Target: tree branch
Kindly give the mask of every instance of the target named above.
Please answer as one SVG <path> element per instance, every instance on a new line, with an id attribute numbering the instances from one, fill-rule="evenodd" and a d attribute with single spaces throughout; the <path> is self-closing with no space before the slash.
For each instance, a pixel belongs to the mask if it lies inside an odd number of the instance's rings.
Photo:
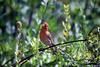
<path id="1" fill-rule="evenodd" d="M 82 41 L 87 41 L 87 39 L 83 39 L 85 40 L 82 40 L 70 41 L 62 43 L 59 43 L 55 45 L 44 48 L 40 48 L 39 51 L 45 51 L 47 49 L 54 47 L 65 44 L 77 42 Z"/>
<path id="2" fill-rule="evenodd" d="M 29 61 L 31 57 L 32 58 L 34 55 L 35 54 L 31 54 L 31 55 L 24 58 L 18 62 L 15 63 L 10 66 L 13 66 L 14 67 L 18 64 L 22 64 L 26 62 L 28 59 Z"/>
<path id="3" fill-rule="evenodd" d="M 38 52 L 44 51 L 50 48 L 54 47 L 65 44 L 77 42 L 82 41 L 87 41 L 87 39 L 83 39 L 85 40 L 82 40 L 70 41 L 62 43 L 59 43 L 55 45 L 49 47 L 37 49 L 40 51 Z M 34 54 L 30 54 L 32 55 L 28 56 L 21 60 L 17 63 L 12 64 L 13 67 L 17 65 L 15 64 L 21 64 L 21 65 L 25 63 L 26 61 L 30 59 L 34 56 L 36 55 Z"/>
<path id="4" fill-rule="evenodd" d="M 91 62 L 89 63 L 84 63 L 80 65 L 100 65 L 100 63 L 95 63 Z"/>

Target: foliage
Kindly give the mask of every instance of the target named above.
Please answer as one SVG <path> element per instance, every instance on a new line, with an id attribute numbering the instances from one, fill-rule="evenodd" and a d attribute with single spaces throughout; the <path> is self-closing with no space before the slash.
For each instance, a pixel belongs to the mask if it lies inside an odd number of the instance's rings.
<path id="1" fill-rule="evenodd" d="M 0 3 L 0 67 L 7 67 L 14 66 L 21 67 L 19 66 L 26 67 L 57 67 L 76 66 L 83 66 L 81 67 L 88 66 L 99 66 L 100 62 L 100 18 L 99 20 L 100 16 L 99 17 L 100 11 L 99 5 L 100 1 L 98 0 L 52 0 L 1 0 Z M 41 22 L 42 20 L 46 20 L 47 21 L 49 25 L 49 29 L 52 35 L 56 46 L 53 46 L 49 47 L 45 45 L 42 43 L 41 42 L 39 38 L 39 31 L 41 27 Z M 58 47 L 57 52 L 56 54 L 52 54 L 52 51 L 49 49 L 53 47 Z"/>

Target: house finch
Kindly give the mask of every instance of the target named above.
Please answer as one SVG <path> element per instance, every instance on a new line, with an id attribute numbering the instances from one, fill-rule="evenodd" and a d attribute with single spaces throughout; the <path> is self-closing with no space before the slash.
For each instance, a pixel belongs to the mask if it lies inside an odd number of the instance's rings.
<path id="1" fill-rule="evenodd" d="M 48 23 L 46 21 L 42 23 L 42 26 L 40 32 L 40 39 L 45 45 L 49 46 L 53 46 L 54 44 L 53 45 L 53 40 L 51 35 L 48 29 Z M 50 49 L 53 51 L 54 54 L 56 51 L 56 47 L 54 47 Z"/>

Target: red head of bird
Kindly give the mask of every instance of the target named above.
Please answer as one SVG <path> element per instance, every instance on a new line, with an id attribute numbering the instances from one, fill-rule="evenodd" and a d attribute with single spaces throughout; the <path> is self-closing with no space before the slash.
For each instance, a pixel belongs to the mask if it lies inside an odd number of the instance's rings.
<path id="1" fill-rule="evenodd" d="M 42 28 L 40 28 L 44 31 L 47 31 L 48 29 L 48 23 L 47 22 L 43 22 L 42 24 Z"/>

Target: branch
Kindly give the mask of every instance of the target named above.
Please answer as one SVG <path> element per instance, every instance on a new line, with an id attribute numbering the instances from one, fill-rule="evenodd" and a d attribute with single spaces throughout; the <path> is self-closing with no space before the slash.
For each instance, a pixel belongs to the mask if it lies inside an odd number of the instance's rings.
<path id="1" fill-rule="evenodd" d="M 87 41 L 87 39 L 83 39 L 85 40 L 82 40 L 70 41 L 62 43 L 59 43 L 55 45 L 49 47 L 37 49 L 40 51 L 38 52 L 44 51 L 50 48 L 54 47 L 65 44 L 77 42 L 82 41 Z M 16 64 L 21 64 L 21 65 L 26 62 L 26 61 L 30 59 L 37 54 L 31 54 L 30 56 L 26 57 L 25 58 L 21 60 L 17 63 L 12 64 L 12 66 L 16 66 Z"/>
<path id="2" fill-rule="evenodd" d="M 13 66 L 14 67 L 18 64 L 22 64 L 26 62 L 28 59 L 29 61 L 31 57 L 32 58 L 34 55 L 35 54 L 31 54 L 31 55 L 24 58 L 18 62 L 15 63 L 10 66 Z"/>
<path id="3" fill-rule="evenodd" d="M 96 63 L 90 62 L 92 63 L 84 63 L 80 65 L 100 65 L 100 63 Z"/>
<path id="4" fill-rule="evenodd" d="M 87 39 L 83 39 L 85 40 L 82 40 L 70 41 L 62 43 L 59 43 L 55 45 L 44 48 L 40 48 L 39 51 L 45 51 L 47 49 L 54 47 L 65 44 L 77 42 L 82 41 L 87 41 Z"/>

